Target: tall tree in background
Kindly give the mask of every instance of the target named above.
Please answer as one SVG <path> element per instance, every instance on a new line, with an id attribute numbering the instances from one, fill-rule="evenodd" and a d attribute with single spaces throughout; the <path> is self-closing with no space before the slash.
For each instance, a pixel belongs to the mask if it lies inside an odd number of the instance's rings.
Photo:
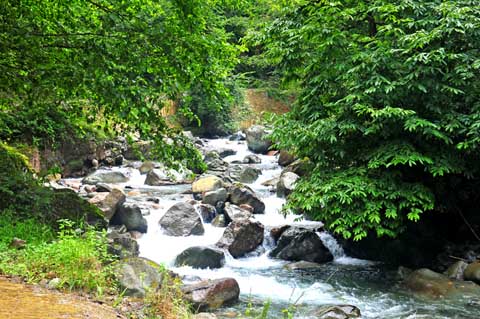
<path id="1" fill-rule="evenodd" d="M 0 119 L 0 126 L 13 128 L 8 132 L 2 131 L 4 139 L 20 134 L 13 125 L 19 113 L 39 112 L 33 115 L 32 128 L 47 114 L 52 113 L 69 118 L 73 123 L 84 116 L 91 120 L 100 114 L 106 118 L 107 127 L 124 132 L 134 132 L 144 138 L 156 138 L 162 146 L 158 149 L 160 157 L 167 161 L 186 159 L 193 165 L 199 156 L 180 135 L 167 126 L 160 114 L 162 108 L 166 102 L 180 100 L 193 85 L 200 86 L 205 99 L 217 105 L 230 94 L 225 82 L 236 62 L 237 48 L 226 41 L 227 36 L 216 15 L 221 2 L 215 0 L 199 1 L 120 1 L 112 0 L 34 1 L 28 0 L 8 1 L 0 3 L 0 109 L 3 115 Z M 55 135 L 55 122 L 60 119 L 52 117 L 44 131 L 35 133 Z M 187 102 L 180 111 L 192 117 Z M 171 137 L 171 143 L 161 143 L 166 136 Z"/>
<path id="2" fill-rule="evenodd" d="M 295 1 L 268 29 L 264 39 L 271 57 L 276 59 L 286 80 L 296 81 L 302 89 L 294 110 L 279 120 L 274 135 L 279 147 L 290 149 L 301 157 L 308 157 L 314 166 L 313 170 L 299 182 L 295 191 L 289 198 L 291 208 L 302 210 L 316 219 L 324 221 L 329 228 L 347 238 L 362 239 L 370 232 L 395 237 L 411 221 L 418 221 L 425 212 L 462 214 L 466 220 L 479 219 L 473 203 L 478 203 L 480 179 L 480 12 L 478 1 L 466 0 L 443 1 L 439 0 L 417 1 L 323 1 Z"/>

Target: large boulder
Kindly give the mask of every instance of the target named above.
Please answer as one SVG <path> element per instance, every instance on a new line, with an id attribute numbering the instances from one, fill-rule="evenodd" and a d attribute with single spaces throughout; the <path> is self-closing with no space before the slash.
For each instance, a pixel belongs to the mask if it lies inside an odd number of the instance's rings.
<path id="1" fill-rule="evenodd" d="M 139 253 L 139 245 L 137 241 L 132 237 L 130 233 L 126 232 L 121 232 L 114 230 L 107 235 L 108 244 L 107 248 L 109 253 L 113 255 L 118 257 L 119 259 L 123 259 L 133 257 L 138 257 Z"/>
<path id="2" fill-rule="evenodd" d="M 227 223 L 234 221 L 242 220 L 251 218 L 253 214 L 249 211 L 245 209 L 243 209 L 238 206 L 228 203 L 226 203 L 224 209 L 224 213 L 226 220 Z"/>
<path id="3" fill-rule="evenodd" d="M 277 190 L 276 192 L 278 197 L 285 197 L 289 195 L 295 188 L 295 184 L 299 178 L 300 177 L 296 174 L 292 172 L 284 172 L 280 177 L 277 186 Z"/>
<path id="4" fill-rule="evenodd" d="M 149 157 L 151 156 L 152 142 L 150 141 L 136 141 L 131 144 L 130 143 L 124 153 L 124 157 L 129 160 L 140 160 L 144 157 L 148 158 Z"/>
<path id="5" fill-rule="evenodd" d="M 237 154 L 236 153 L 236 151 L 232 149 L 224 148 L 220 149 L 217 150 L 217 151 L 220 157 L 220 158 L 224 158 L 229 156 Z"/>
<path id="6" fill-rule="evenodd" d="M 224 215 L 222 213 L 221 215 L 217 215 L 211 222 L 212 226 L 216 227 L 220 227 L 221 228 L 226 227 L 226 220 Z"/>
<path id="7" fill-rule="evenodd" d="M 272 144 L 271 140 L 267 138 L 269 134 L 265 127 L 259 125 L 255 125 L 251 127 L 246 131 L 246 138 L 248 147 L 252 152 L 259 153 L 266 153 L 269 149 Z"/>
<path id="8" fill-rule="evenodd" d="M 205 204 L 209 204 L 214 206 L 219 202 L 224 202 L 226 201 L 228 197 L 228 193 L 226 189 L 225 188 L 221 188 L 219 189 L 207 192 L 203 195 L 202 202 Z"/>
<path id="9" fill-rule="evenodd" d="M 208 268 L 212 269 L 216 268 L 220 268 L 224 265 L 225 261 L 225 256 L 223 251 L 219 249 L 214 247 L 195 246 L 185 249 L 181 254 L 176 257 L 175 264 L 177 266 L 190 266 L 194 268 L 202 268 L 200 269 Z"/>
<path id="10" fill-rule="evenodd" d="M 260 164 L 262 161 L 260 157 L 256 155 L 252 154 L 246 156 L 245 157 L 242 161 L 243 164 Z"/>
<path id="11" fill-rule="evenodd" d="M 215 176 L 208 176 L 199 179 L 192 184 L 192 189 L 193 193 L 201 193 L 214 191 L 219 189 L 223 187 L 223 183 L 221 179 L 219 177 Z"/>
<path id="12" fill-rule="evenodd" d="M 223 306 L 232 304 L 238 301 L 240 290 L 239 286 L 236 280 L 232 278 L 221 278 L 223 279 L 208 280 L 193 284 L 184 286 L 182 290 L 187 301 L 191 303 L 195 309 L 202 311 L 209 309 L 215 309 Z"/>
<path id="13" fill-rule="evenodd" d="M 103 192 L 96 194 L 93 198 L 89 199 L 89 202 L 99 208 L 103 212 L 106 219 L 109 220 L 113 217 L 118 207 L 119 207 L 126 201 L 126 197 L 125 193 L 121 189 L 117 188 L 113 188 L 110 193 Z"/>
<path id="14" fill-rule="evenodd" d="M 229 189 L 230 198 L 230 202 L 236 205 L 249 204 L 254 210 L 254 214 L 259 214 L 264 213 L 265 209 L 265 205 L 256 195 L 252 190 L 244 185 L 240 184 L 233 184 Z"/>
<path id="15" fill-rule="evenodd" d="M 124 203 L 119 206 L 116 212 L 110 221 L 111 225 L 125 225 L 128 231 L 138 231 L 142 233 L 146 233 L 148 226 L 147 220 L 143 216 L 140 207 L 135 204 L 131 203 Z"/>
<path id="16" fill-rule="evenodd" d="M 473 281 L 474 282 L 480 284 L 480 261 L 479 261 L 472 263 L 467 266 L 464 271 L 464 276 L 465 280 Z"/>
<path id="17" fill-rule="evenodd" d="M 249 166 L 241 165 L 233 165 L 235 166 L 230 166 L 227 171 L 228 176 L 233 180 L 236 181 L 243 183 L 253 183 L 258 177 L 261 173 L 260 169 Z"/>
<path id="18" fill-rule="evenodd" d="M 333 257 L 329 250 L 325 246 L 315 231 L 303 228 L 291 227 L 283 232 L 278 241 L 276 248 L 271 251 L 270 255 L 273 257 L 285 260 L 294 261 L 307 261 L 321 263 L 332 261 Z"/>
<path id="19" fill-rule="evenodd" d="M 195 206 L 201 217 L 204 223 L 211 223 L 213 219 L 217 216 L 217 212 L 215 207 L 213 205 L 207 204 L 200 204 Z"/>
<path id="20" fill-rule="evenodd" d="M 351 305 L 337 305 L 333 306 L 323 306 L 318 310 L 316 314 L 316 318 L 321 319 L 342 319 L 361 318 L 361 314 L 360 309 L 355 306 Z"/>
<path id="21" fill-rule="evenodd" d="M 311 162 L 306 159 L 297 159 L 286 167 L 285 168 L 282 173 L 288 172 L 292 172 L 300 176 L 303 176 L 309 173 L 311 169 Z"/>
<path id="22" fill-rule="evenodd" d="M 457 295 L 480 294 L 480 286 L 477 285 L 471 282 L 450 280 L 447 276 L 435 272 L 429 269 L 424 268 L 412 272 L 403 282 L 404 286 L 415 293 L 424 297 L 437 298 L 448 297 Z"/>
<path id="23" fill-rule="evenodd" d="M 204 235 L 204 228 L 201 219 L 200 215 L 196 211 L 195 207 L 188 203 L 182 202 L 177 203 L 170 208 L 160 220 L 159 223 L 162 227 L 167 235 L 174 236 Z"/>
<path id="24" fill-rule="evenodd" d="M 135 257 L 121 260 L 116 263 L 114 269 L 114 274 L 117 279 L 120 290 L 124 292 L 126 296 L 130 296 L 142 298 L 145 297 L 147 291 L 155 291 L 161 287 L 163 279 L 163 275 L 160 266 L 154 262 L 145 258 Z"/>
<path id="25" fill-rule="evenodd" d="M 95 185 L 99 183 L 115 184 L 120 183 L 124 183 L 129 181 L 129 177 L 123 172 L 119 171 L 96 171 L 96 172 L 86 177 L 82 180 L 82 183 L 85 184 Z"/>
<path id="26" fill-rule="evenodd" d="M 242 219 L 240 220 L 232 221 L 225 230 L 220 240 L 216 245 L 221 248 L 227 249 L 234 258 L 241 257 L 250 252 L 255 250 L 258 246 L 262 244 L 264 236 L 264 226 L 259 222 L 252 219 Z"/>
<path id="27" fill-rule="evenodd" d="M 144 161 L 139 168 L 140 173 L 143 175 L 148 173 L 154 169 L 155 169 L 155 163 L 154 163 L 150 161 Z"/>

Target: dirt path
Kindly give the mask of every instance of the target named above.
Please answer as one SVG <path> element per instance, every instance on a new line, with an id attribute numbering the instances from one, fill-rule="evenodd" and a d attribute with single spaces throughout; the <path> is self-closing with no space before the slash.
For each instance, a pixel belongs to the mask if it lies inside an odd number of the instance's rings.
<path id="1" fill-rule="evenodd" d="M 74 295 L 53 291 L 35 286 L 30 286 L 12 282 L 4 278 L 0 278 L 0 318 L 5 319 L 90 319 L 116 319 L 124 317 L 117 314 L 113 309 Z"/>

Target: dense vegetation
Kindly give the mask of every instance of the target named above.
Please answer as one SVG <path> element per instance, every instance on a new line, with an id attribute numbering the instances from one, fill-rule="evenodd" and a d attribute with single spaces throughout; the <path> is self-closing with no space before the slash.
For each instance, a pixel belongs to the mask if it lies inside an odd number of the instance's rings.
<path id="1" fill-rule="evenodd" d="M 463 214 L 466 220 L 478 218 L 474 208 L 479 199 L 480 147 L 480 12 L 477 1 L 462 0 L 450 1 L 377 1 L 298 1 L 285 8 L 281 15 L 266 31 L 265 38 L 271 58 L 276 60 L 286 80 L 297 83 L 301 91 L 294 110 L 279 120 L 274 135 L 279 147 L 289 149 L 299 156 L 309 158 L 315 169 L 302 180 L 290 198 L 290 207 L 302 210 L 314 218 L 324 221 L 329 228 L 347 238 L 362 239 L 372 231 L 379 235 L 396 236 L 411 221 L 418 221 L 426 212 Z"/>

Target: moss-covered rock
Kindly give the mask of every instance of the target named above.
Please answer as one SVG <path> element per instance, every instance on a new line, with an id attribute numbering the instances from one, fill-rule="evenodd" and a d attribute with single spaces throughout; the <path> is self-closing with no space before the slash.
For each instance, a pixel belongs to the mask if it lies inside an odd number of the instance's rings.
<path id="1" fill-rule="evenodd" d="M 104 218 L 103 212 L 98 208 L 80 197 L 72 189 L 58 189 L 52 191 L 50 203 L 51 210 L 48 215 L 48 219 L 55 221 L 61 219 L 68 219 L 79 223 L 85 222 L 90 225 L 94 225 L 101 228 L 106 227 L 107 224 Z"/>

